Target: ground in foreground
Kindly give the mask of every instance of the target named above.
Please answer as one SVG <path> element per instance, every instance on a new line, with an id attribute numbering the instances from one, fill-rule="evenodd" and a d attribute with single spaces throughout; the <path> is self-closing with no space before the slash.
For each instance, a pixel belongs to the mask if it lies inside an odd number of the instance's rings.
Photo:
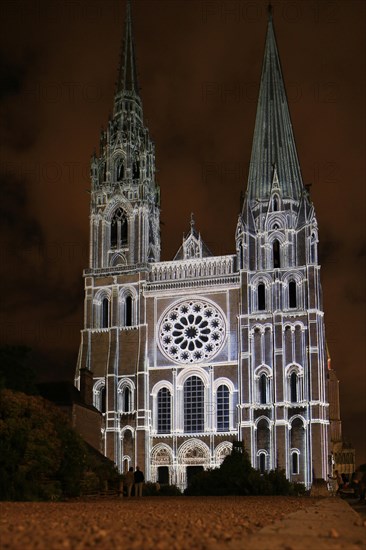
<path id="1" fill-rule="evenodd" d="M 253 534 L 263 527 L 296 511 L 305 509 L 315 504 L 318 499 L 289 497 L 144 497 L 140 499 L 103 500 L 56 503 L 1 503 L 1 549 L 21 549 L 78 550 L 94 548 L 109 550 L 114 548 L 135 549 L 173 549 L 182 550 L 187 548 L 202 549 L 231 542 L 242 541 L 246 537 Z"/>

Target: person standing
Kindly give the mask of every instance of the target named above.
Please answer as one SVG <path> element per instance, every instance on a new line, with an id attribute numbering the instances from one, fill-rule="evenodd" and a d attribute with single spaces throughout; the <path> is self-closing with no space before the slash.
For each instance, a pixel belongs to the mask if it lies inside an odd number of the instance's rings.
<path id="1" fill-rule="evenodd" d="M 132 489 L 132 488 L 134 484 L 134 478 L 133 467 L 130 467 L 128 472 L 126 473 L 125 478 L 125 482 L 127 490 L 127 497 L 131 497 Z"/>
<path id="2" fill-rule="evenodd" d="M 135 492 L 135 496 L 140 497 L 142 496 L 142 491 L 144 480 L 144 475 L 142 471 L 140 470 L 139 466 L 136 466 L 136 470 L 134 473 Z"/>

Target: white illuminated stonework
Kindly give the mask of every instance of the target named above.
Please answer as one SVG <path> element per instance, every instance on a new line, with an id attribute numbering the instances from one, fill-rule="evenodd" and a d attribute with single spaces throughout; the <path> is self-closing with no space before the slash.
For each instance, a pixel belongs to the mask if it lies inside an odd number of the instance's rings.
<path id="1" fill-rule="evenodd" d="M 222 313 L 212 304 L 202 301 L 193 300 L 195 301 L 185 301 L 176 305 L 163 315 L 163 317 L 159 324 L 159 341 L 160 347 L 164 354 L 178 363 L 184 363 L 191 364 L 206 361 L 215 356 L 222 346 L 226 335 L 225 326 L 225 322 Z"/>
<path id="2" fill-rule="evenodd" d="M 80 368 L 93 372 L 93 404 L 104 414 L 103 451 L 123 472 L 139 464 L 147 480 L 174 483 L 184 488 L 197 470 L 218 467 L 231 449 L 234 440 L 242 440 L 254 466 L 263 472 L 275 468 L 284 469 L 288 478 L 310 486 L 314 477 L 326 479 L 328 471 L 328 413 L 325 336 L 318 254 L 318 227 L 313 204 L 301 178 L 271 17 L 269 21 L 247 189 L 233 242 L 233 254 L 214 256 L 205 244 L 192 219 L 189 230 L 173 260 L 160 262 L 160 192 L 155 177 L 155 151 L 143 118 L 142 102 L 137 81 L 130 11 L 128 2 L 124 44 L 112 116 L 101 136 L 99 153 L 93 155 L 91 163 L 90 248 L 89 268 L 84 271 L 85 289 L 85 313 L 75 383 L 80 385 Z"/>

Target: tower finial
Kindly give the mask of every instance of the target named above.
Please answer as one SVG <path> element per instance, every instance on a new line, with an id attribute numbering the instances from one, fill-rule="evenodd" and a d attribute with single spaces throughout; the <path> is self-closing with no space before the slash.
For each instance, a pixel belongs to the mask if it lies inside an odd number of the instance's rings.
<path id="1" fill-rule="evenodd" d="M 191 212 L 191 217 L 190 222 L 191 228 L 191 232 L 193 232 L 195 224 L 194 218 L 194 214 L 195 213 Z"/>
<path id="2" fill-rule="evenodd" d="M 270 2 L 267 7 L 268 15 L 268 20 L 271 21 L 272 19 L 272 12 L 273 8 Z"/>

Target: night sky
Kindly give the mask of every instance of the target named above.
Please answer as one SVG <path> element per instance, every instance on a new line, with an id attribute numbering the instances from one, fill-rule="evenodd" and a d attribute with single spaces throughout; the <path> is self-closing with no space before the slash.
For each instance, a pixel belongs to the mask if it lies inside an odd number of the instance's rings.
<path id="1" fill-rule="evenodd" d="M 83 290 L 82 269 L 88 266 L 89 212 L 89 161 L 94 149 L 99 150 L 99 132 L 111 112 L 123 29 L 125 4 L 123 0 L 37 1 L 1 1 L 2 31 L 0 35 L 1 88 L 0 92 L 1 264 L 2 285 L 1 343 L 25 343 L 35 350 L 36 368 L 42 379 L 73 379 L 83 319 Z M 189 227 L 190 212 L 194 212 L 197 227 L 213 254 L 232 254 L 235 249 L 234 233 L 240 206 L 240 192 L 245 191 L 267 23 L 267 2 L 230 0 L 136 0 L 132 5 L 138 71 L 145 118 L 156 147 L 157 178 L 161 187 L 162 260 L 172 259 Z M 340 380 L 341 408 L 344 438 L 356 447 L 357 463 L 366 462 L 365 285 L 365 2 L 356 0 L 273 1 L 273 17 L 304 183 L 310 183 L 320 230 L 320 255 L 327 339 L 332 361 Z"/>

